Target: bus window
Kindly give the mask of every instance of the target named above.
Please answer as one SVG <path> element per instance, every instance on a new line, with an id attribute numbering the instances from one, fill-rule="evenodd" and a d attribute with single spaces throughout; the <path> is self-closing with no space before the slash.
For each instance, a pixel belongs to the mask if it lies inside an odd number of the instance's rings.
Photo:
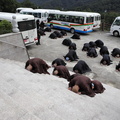
<path id="1" fill-rule="evenodd" d="M 86 22 L 86 23 L 90 23 L 93 22 L 93 17 L 87 17 Z"/>
<path id="2" fill-rule="evenodd" d="M 75 23 L 79 23 L 79 17 L 75 17 L 74 21 Z"/>
<path id="3" fill-rule="evenodd" d="M 28 14 L 25 12 L 21 13 L 24 14 Z"/>
<path id="4" fill-rule="evenodd" d="M 18 27 L 19 25 L 18 29 L 19 27 L 20 32 L 33 29 L 35 28 L 35 21 L 33 20 L 29 20 L 31 21 L 24 21 L 18 22 Z"/>
<path id="5" fill-rule="evenodd" d="M 38 13 L 38 18 L 41 18 L 41 13 Z"/>
<path id="6" fill-rule="evenodd" d="M 70 16 L 70 22 L 74 22 L 74 16 Z"/>
<path id="7" fill-rule="evenodd" d="M 69 17 L 70 16 L 66 15 L 65 20 L 67 22 L 69 22 Z"/>
<path id="8" fill-rule="evenodd" d="M 84 24 L 84 17 L 80 17 L 79 22 L 80 24 Z"/>
<path id="9" fill-rule="evenodd" d="M 63 21 L 63 15 L 60 15 L 60 21 Z"/>
<path id="10" fill-rule="evenodd" d="M 29 15 L 33 15 L 32 12 L 28 12 L 27 14 Z"/>
<path id="11" fill-rule="evenodd" d="M 33 13 L 34 18 L 35 17 L 38 17 L 38 13 Z"/>

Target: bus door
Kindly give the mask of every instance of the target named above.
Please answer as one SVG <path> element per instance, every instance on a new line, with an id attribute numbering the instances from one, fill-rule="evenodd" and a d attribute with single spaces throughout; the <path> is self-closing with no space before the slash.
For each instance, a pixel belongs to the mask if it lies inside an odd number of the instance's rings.
<path id="1" fill-rule="evenodd" d="M 42 22 L 47 23 L 48 13 L 46 12 L 42 12 L 41 15 L 41 21 L 44 21 Z"/>

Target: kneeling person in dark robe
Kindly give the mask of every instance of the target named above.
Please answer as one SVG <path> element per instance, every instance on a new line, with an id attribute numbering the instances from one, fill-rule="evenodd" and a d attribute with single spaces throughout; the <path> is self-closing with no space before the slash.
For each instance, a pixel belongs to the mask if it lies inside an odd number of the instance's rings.
<path id="1" fill-rule="evenodd" d="M 54 31 L 54 32 L 58 38 L 62 38 L 64 36 L 58 31 Z"/>
<path id="2" fill-rule="evenodd" d="M 92 41 L 89 42 L 90 47 L 95 48 L 96 48 L 96 43 Z"/>
<path id="3" fill-rule="evenodd" d="M 67 38 L 63 40 L 62 44 L 66 46 L 71 46 L 69 45 L 73 42 L 68 38 Z"/>
<path id="4" fill-rule="evenodd" d="M 75 43 L 71 43 L 69 46 L 69 49 L 74 50 L 78 49 L 77 48 Z"/>
<path id="5" fill-rule="evenodd" d="M 91 48 L 90 47 L 89 43 L 84 43 L 82 50 L 83 51 L 87 51 Z"/>
<path id="6" fill-rule="evenodd" d="M 95 42 L 97 47 L 101 48 L 103 45 L 104 47 L 104 45 L 103 41 L 99 40 L 96 40 Z"/>
<path id="7" fill-rule="evenodd" d="M 74 35 L 70 38 L 75 39 L 80 39 L 80 34 L 76 33 L 74 33 Z"/>
<path id="8" fill-rule="evenodd" d="M 61 30 L 61 34 L 64 36 L 67 36 L 67 32 L 65 30 Z"/>
<path id="9" fill-rule="evenodd" d="M 114 48 L 112 52 L 111 53 L 112 56 L 118 58 L 120 57 L 120 49 L 118 48 Z"/>
<path id="10" fill-rule="evenodd" d="M 57 39 L 57 35 L 55 33 L 51 33 L 49 37 L 52 39 Z"/>
<path id="11" fill-rule="evenodd" d="M 54 75 L 67 79 L 68 82 L 69 80 L 70 74 L 67 68 L 65 67 L 67 66 L 59 65 L 61 66 L 56 66 L 53 71 L 53 75 Z"/>
<path id="12" fill-rule="evenodd" d="M 55 67 L 61 65 L 66 66 L 66 63 L 64 62 L 65 61 L 59 58 L 55 59 L 52 63 L 52 66 Z"/>
<path id="13" fill-rule="evenodd" d="M 32 58 L 34 59 L 30 59 L 26 62 L 25 69 L 28 69 L 26 70 L 30 71 L 34 73 L 38 73 L 43 74 L 41 73 L 48 74 L 50 73 L 47 71 L 50 67 L 45 61 L 39 58 Z"/>
<path id="14" fill-rule="evenodd" d="M 73 68 L 73 71 L 76 73 L 84 74 L 84 73 L 88 72 L 92 71 L 91 70 L 88 65 L 87 65 L 85 61 L 81 60 L 79 61 L 78 62 Z"/>
<path id="15" fill-rule="evenodd" d="M 101 47 L 99 53 L 100 51 L 100 55 L 108 54 L 109 56 L 109 52 L 107 47 L 105 46 L 103 46 Z"/>
<path id="16" fill-rule="evenodd" d="M 108 54 L 104 54 L 102 60 L 101 59 L 100 64 L 107 65 L 113 64 L 111 62 L 113 61 L 110 60 L 110 56 Z"/>
<path id="17" fill-rule="evenodd" d="M 92 57 L 94 58 L 98 56 L 97 53 L 96 49 L 94 48 L 90 48 L 87 53 L 87 56 Z"/>
<path id="18" fill-rule="evenodd" d="M 95 92 L 92 90 L 91 85 L 92 84 L 91 80 L 87 77 L 82 75 L 79 75 L 75 77 L 69 82 L 68 87 L 68 89 L 78 94 L 84 94 L 90 96 L 90 97 L 94 97 L 95 96 Z"/>
<path id="19" fill-rule="evenodd" d="M 49 32 L 51 32 L 51 28 L 50 27 L 46 27 L 44 30 L 44 31 Z"/>
<path id="20" fill-rule="evenodd" d="M 120 72 L 120 61 L 117 66 L 116 64 L 116 70 Z"/>
<path id="21" fill-rule="evenodd" d="M 75 50 L 69 50 L 69 51 L 64 57 L 66 61 L 77 61 L 77 59 L 79 59 L 77 55 Z"/>

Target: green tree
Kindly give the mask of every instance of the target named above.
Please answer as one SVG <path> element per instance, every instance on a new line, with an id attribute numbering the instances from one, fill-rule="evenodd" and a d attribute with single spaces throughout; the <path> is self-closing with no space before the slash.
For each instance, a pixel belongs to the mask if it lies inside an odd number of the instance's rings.
<path id="1" fill-rule="evenodd" d="M 0 0 L 0 11 L 3 12 L 15 12 L 15 11 L 18 6 L 18 2 L 15 0 Z"/>
<path id="2" fill-rule="evenodd" d="M 6 20 L 2 20 L 0 23 L 0 34 L 3 34 L 12 32 L 12 24 Z"/>
<path id="3" fill-rule="evenodd" d="M 35 4 L 32 3 L 28 0 L 24 0 L 24 1 L 20 3 L 20 6 L 24 7 L 33 8 L 37 8 Z"/>

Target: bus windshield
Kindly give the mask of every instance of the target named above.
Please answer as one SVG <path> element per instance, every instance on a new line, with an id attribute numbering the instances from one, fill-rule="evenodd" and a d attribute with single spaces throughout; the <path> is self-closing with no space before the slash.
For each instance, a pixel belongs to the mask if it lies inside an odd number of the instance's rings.
<path id="1" fill-rule="evenodd" d="M 35 21 L 34 20 L 31 20 L 27 21 L 22 21 L 18 22 L 18 26 L 20 27 L 18 27 L 21 32 L 24 31 L 28 30 L 35 29 Z"/>
<path id="2" fill-rule="evenodd" d="M 117 19 L 113 24 L 113 25 L 117 25 L 120 26 L 120 19 Z"/>

